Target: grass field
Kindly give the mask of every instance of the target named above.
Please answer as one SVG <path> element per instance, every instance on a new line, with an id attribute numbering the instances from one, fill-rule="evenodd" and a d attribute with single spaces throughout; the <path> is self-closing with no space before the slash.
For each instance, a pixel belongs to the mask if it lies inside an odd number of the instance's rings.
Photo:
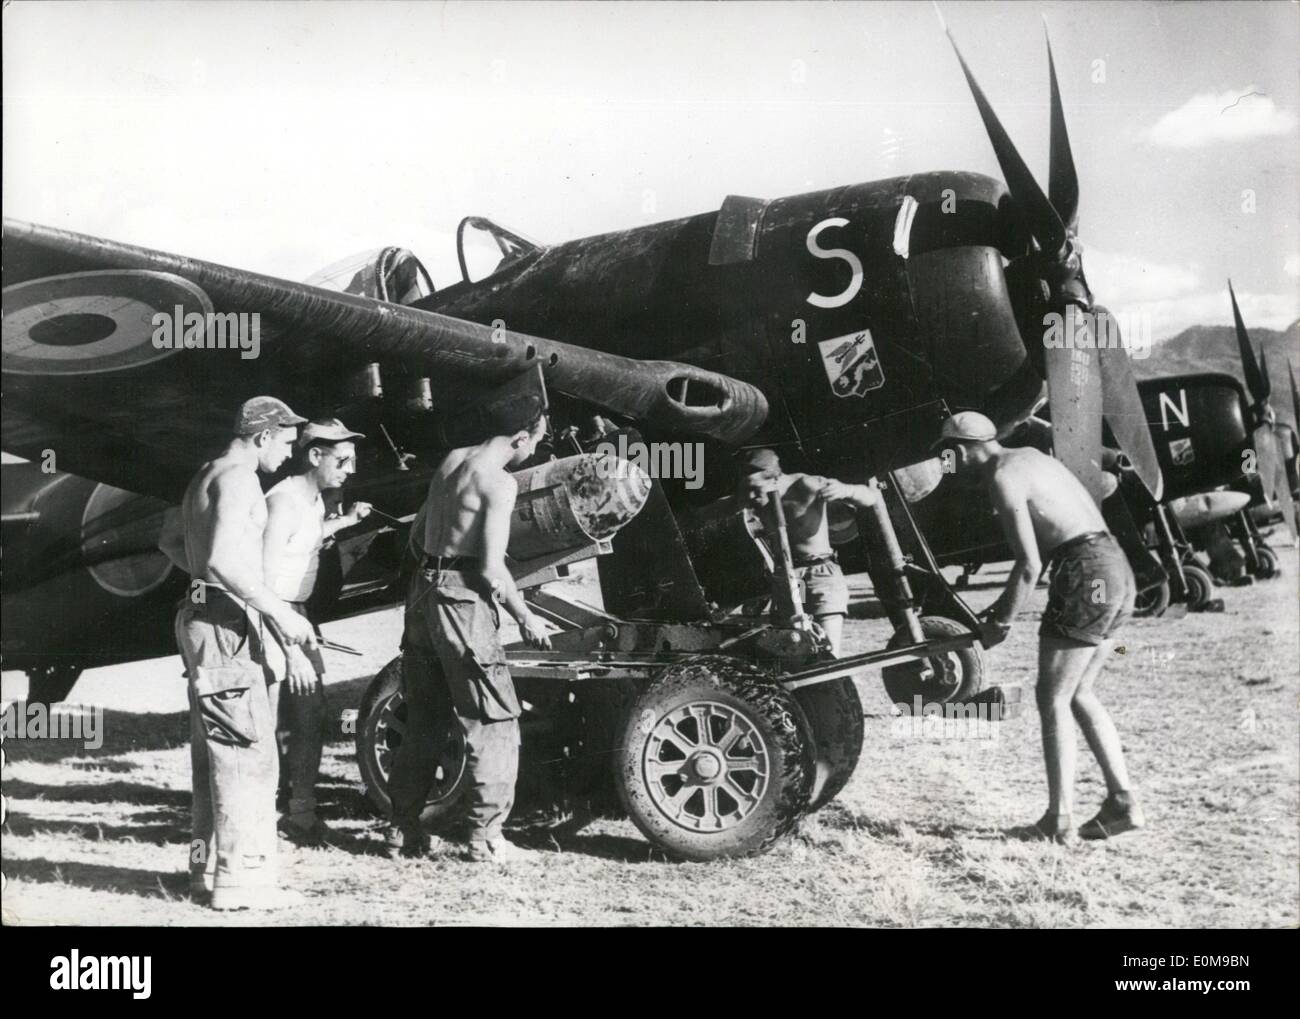
<path id="1" fill-rule="evenodd" d="M 867 739 L 857 773 L 842 795 L 764 857 L 705 864 L 678 864 L 659 857 L 626 820 L 602 820 L 576 831 L 532 820 L 511 836 L 536 851 L 533 860 L 508 870 L 462 863 L 442 844 L 429 860 L 392 862 L 382 855 L 375 819 L 360 792 L 352 745 L 341 740 L 329 746 L 321 786 L 323 816 L 345 836 L 338 848 L 307 850 L 282 845 L 287 884 L 309 896 L 305 906 L 276 913 L 215 914 L 187 899 L 189 776 L 184 690 L 176 658 L 118 667 L 87 676 L 72 698 L 105 707 L 105 745 L 93 752 L 69 741 L 6 741 L 3 917 L 5 924 L 669 924 L 1083 927 L 1295 926 L 1299 920 L 1300 669 L 1296 555 L 1290 551 L 1283 578 L 1225 592 L 1226 613 L 1133 622 L 1100 687 L 1121 732 L 1150 827 L 1112 842 L 1068 848 L 1010 840 L 1005 830 L 1039 817 L 1047 800 L 1033 697 L 1037 618 L 1046 594 L 1041 587 L 1007 642 L 987 654 L 993 681 L 1026 685 L 1022 717 L 997 727 L 996 738 L 949 740 L 902 734 L 875 675 L 862 681 Z M 329 625 L 326 635 L 368 650 L 330 680 L 334 708 L 356 707 L 367 678 L 394 652 L 399 624 L 394 610 Z M 1080 821 L 1091 815 L 1104 793 L 1098 770 L 1084 747 L 1078 789 Z M 853 618 L 846 627 L 847 651 L 878 647 L 889 635 L 880 619 Z M 996 596 L 1002 571 L 979 576 L 967 599 L 978 609 Z M 854 578 L 855 616 L 873 616 L 863 578 Z M 5 675 L 6 698 L 17 695 L 22 679 Z"/>

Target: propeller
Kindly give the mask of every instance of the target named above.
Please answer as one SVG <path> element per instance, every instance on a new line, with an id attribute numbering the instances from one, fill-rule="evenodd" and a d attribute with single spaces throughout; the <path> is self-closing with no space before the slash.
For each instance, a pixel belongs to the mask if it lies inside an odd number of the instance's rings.
<path id="1" fill-rule="evenodd" d="M 1236 334 L 1246 386 L 1253 402 L 1250 409 L 1252 441 L 1256 461 L 1255 466 L 1261 481 L 1265 497 L 1280 510 L 1289 533 L 1295 538 L 1297 531 L 1296 514 L 1286 470 L 1286 457 L 1282 450 L 1290 447 L 1291 439 L 1286 426 L 1278 423 L 1271 402 L 1271 381 L 1268 375 L 1266 357 L 1261 346 L 1258 356 L 1248 335 L 1230 279 L 1228 283 Z M 1292 378 L 1293 400 L 1295 395 L 1294 382 Z"/>
<path id="2" fill-rule="evenodd" d="M 1046 311 L 1064 325 L 1069 343 L 1045 346 L 1044 359 L 1051 404 L 1055 453 L 1083 483 L 1096 500 L 1102 500 L 1102 423 L 1103 417 L 1132 464 L 1134 472 L 1154 499 L 1160 499 L 1164 484 L 1127 352 L 1121 345 L 1098 347 L 1098 323 L 1118 337 L 1117 325 L 1103 308 L 1094 317 L 1093 296 L 1084 277 L 1077 235 L 1079 188 L 1049 39 L 1047 43 L 1051 92 L 1049 194 L 1045 194 L 1015 147 L 969 67 L 940 12 L 940 22 L 961 66 L 1006 182 L 1014 208 L 1038 247 L 1029 257 L 1049 296 Z"/>

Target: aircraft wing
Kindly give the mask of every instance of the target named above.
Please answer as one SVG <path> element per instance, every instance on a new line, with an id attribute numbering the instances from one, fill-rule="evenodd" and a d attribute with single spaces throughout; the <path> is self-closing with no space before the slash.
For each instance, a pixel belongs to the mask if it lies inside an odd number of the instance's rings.
<path id="1" fill-rule="evenodd" d="M 758 389 L 725 375 L 674 362 L 635 360 L 403 306 L 30 223 L 4 220 L 3 404 L 0 413 L 0 447 L 37 462 L 53 454 L 56 468 L 146 494 L 178 499 L 190 474 L 224 445 L 235 410 L 245 398 L 263 393 L 282 397 L 301 415 L 331 414 L 359 399 L 375 399 L 371 364 L 381 365 L 384 397 L 401 407 L 427 378 L 436 410 L 453 410 L 469 388 L 498 384 L 541 364 L 550 390 L 661 431 L 742 443 L 766 420 L 767 403 Z"/>

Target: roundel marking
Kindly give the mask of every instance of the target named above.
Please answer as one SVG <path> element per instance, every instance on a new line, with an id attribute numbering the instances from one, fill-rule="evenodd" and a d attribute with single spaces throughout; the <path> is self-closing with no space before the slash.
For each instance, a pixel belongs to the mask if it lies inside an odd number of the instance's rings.
<path id="1" fill-rule="evenodd" d="M 46 277 L 4 287 L 1 366 L 5 372 L 28 375 L 81 375 L 132 369 L 171 355 L 176 349 L 154 347 L 155 316 L 161 313 L 173 318 L 180 307 L 182 316 L 194 312 L 206 315 L 214 310 L 206 293 L 194 283 L 173 274 L 146 270 L 107 270 Z"/>

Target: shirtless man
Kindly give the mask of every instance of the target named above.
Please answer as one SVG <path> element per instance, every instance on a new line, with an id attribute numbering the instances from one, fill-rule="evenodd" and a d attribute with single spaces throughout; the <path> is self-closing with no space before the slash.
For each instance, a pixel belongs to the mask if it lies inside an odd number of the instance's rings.
<path id="1" fill-rule="evenodd" d="M 528 646 L 550 648 L 544 624 L 530 612 L 504 561 L 518 487 L 508 469 L 528 461 L 545 432 L 547 421 L 538 407 L 525 419 L 497 424 L 501 433 L 476 446 L 455 449 L 447 455 L 432 478 L 425 503 L 412 525 L 412 543 L 422 563 L 413 577 L 406 602 L 404 641 L 404 686 L 408 713 L 405 734 L 389 775 L 393 820 L 386 837 L 391 855 L 420 856 L 429 845 L 418 820 L 434 775 L 438 707 L 448 695 L 464 735 L 469 787 L 465 796 L 469 831 L 464 857 L 475 862 L 508 862 L 527 855 L 504 839 L 501 830 L 513 804 L 518 765 L 520 709 L 499 636 L 499 602 L 516 621 Z"/>
<path id="2" fill-rule="evenodd" d="M 365 438 L 333 418 L 307 423 L 297 441 L 290 468 L 291 474 L 267 492 L 267 518 L 263 548 L 263 568 L 266 581 L 276 596 L 285 600 L 296 613 L 307 618 L 306 604 L 315 587 L 321 548 L 336 532 L 354 526 L 370 514 L 369 503 L 356 502 L 348 514 L 327 520 L 322 491 L 339 489 L 356 470 L 356 439 Z M 288 812 L 279 820 L 279 830 L 292 841 L 310 845 L 325 845 L 332 833 L 317 816 L 314 790 L 321 760 L 327 710 L 323 681 L 324 665 L 319 652 L 290 644 L 282 657 L 272 653 L 272 669 L 278 681 L 270 687 L 272 716 L 278 720 L 282 785 L 288 788 Z"/>
<path id="3" fill-rule="evenodd" d="M 1077 721 L 1104 774 L 1109 793 L 1098 814 L 1076 833 L 1085 838 L 1104 838 L 1141 827 L 1145 820 L 1133 795 L 1117 730 L 1093 687 L 1115 644 L 1115 634 L 1132 613 L 1137 588 L 1129 563 L 1086 489 L 1061 462 L 1034 449 L 1005 449 L 996 439 L 996 428 L 986 416 L 964 411 L 946 420 L 934 448 L 942 450 L 947 469 L 976 473 L 988 491 L 1016 560 L 1003 593 L 984 614 L 983 644 L 989 648 L 1005 639 L 1015 617 L 1037 584 L 1044 556 L 1054 567 L 1048 602 L 1041 621 L 1037 693 L 1049 790 L 1049 808 L 1029 832 L 1061 843 L 1072 841 L 1076 742 L 1073 720 Z"/>
<path id="4" fill-rule="evenodd" d="M 174 626 L 188 681 L 191 719 L 193 841 L 190 858 L 191 892 L 197 897 L 210 888 L 215 909 L 268 908 L 288 904 L 296 898 L 278 888 L 274 802 L 278 765 L 264 664 L 265 623 L 275 627 L 286 643 L 314 647 L 313 628 L 264 584 L 261 553 L 267 513 L 257 471 L 272 473 L 288 457 L 298 424 L 304 421 L 278 399 L 262 396 L 245 401 L 237 414 L 233 438 L 221 456 L 204 465 L 188 486 L 174 524 L 161 537 L 160 548 L 193 578 L 191 592 L 179 609 Z"/>
<path id="5" fill-rule="evenodd" d="M 774 557 L 780 557 L 779 548 L 775 547 L 777 524 L 768 493 L 779 491 L 792 553 L 795 576 L 803 581 L 805 591 L 804 608 L 825 630 L 835 656 L 839 653 L 844 619 L 848 606 L 848 587 L 830 543 L 826 508 L 832 503 L 844 503 L 861 508 L 870 508 L 880 500 L 880 494 L 873 484 L 848 484 L 831 478 L 802 474 L 783 474 L 777 453 L 767 449 L 755 449 L 746 454 L 747 468 L 741 479 L 741 500 L 758 509 Z M 777 597 L 774 604 L 780 607 L 783 598 Z"/>

